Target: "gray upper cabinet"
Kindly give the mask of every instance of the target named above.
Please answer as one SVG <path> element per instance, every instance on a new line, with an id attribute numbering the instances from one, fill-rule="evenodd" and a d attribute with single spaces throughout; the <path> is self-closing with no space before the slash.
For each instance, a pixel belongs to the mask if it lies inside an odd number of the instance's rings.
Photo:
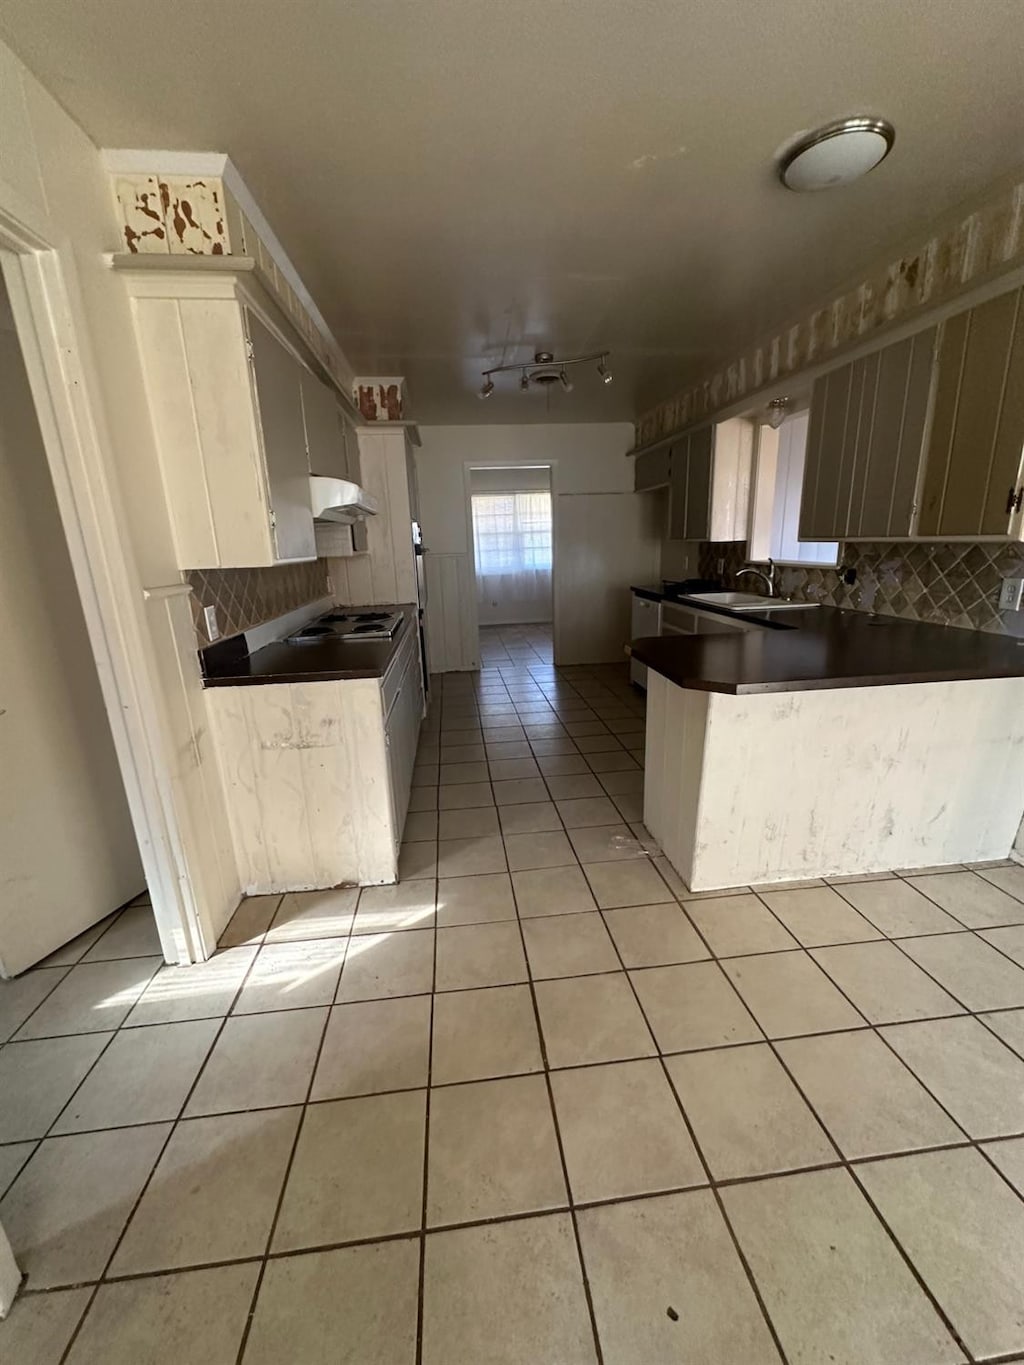
<path id="1" fill-rule="evenodd" d="M 711 503 L 714 430 L 712 426 L 707 426 L 680 439 L 672 448 L 668 539 L 673 540 L 706 540 L 711 538 Z"/>
<path id="2" fill-rule="evenodd" d="M 1024 447 L 1024 308 L 1020 289 L 1001 295 L 947 320 L 942 327 L 938 379 L 917 533 L 922 536 L 962 537 L 1019 535 L 1024 491 L 1020 469 Z"/>
<path id="3" fill-rule="evenodd" d="M 666 446 L 659 449 L 645 452 L 636 456 L 634 464 L 634 491 L 639 492 L 664 488 L 669 486 L 670 478 L 670 464 L 671 448 Z"/>
<path id="4" fill-rule="evenodd" d="M 800 519 L 801 540 L 880 539 L 907 537 L 914 533 L 915 495 L 930 412 L 937 330 L 932 328 L 830 372 L 815 383 L 812 395 Z"/>

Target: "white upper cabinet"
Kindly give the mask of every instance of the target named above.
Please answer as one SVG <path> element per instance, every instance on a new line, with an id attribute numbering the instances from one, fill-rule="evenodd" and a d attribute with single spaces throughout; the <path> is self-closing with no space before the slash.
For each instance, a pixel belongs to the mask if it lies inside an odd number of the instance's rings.
<path id="1" fill-rule="evenodd" d="M 671 446 L 669 462 L 669 540 L 702 540 L 723 541 L 744 540 L 747 534 L 753 443 L 753 424 L 743 418 L 734 418 L 697 429 L 680 438 Z"/>
<path id="2" fill-rule="evenodd" d="M 239 271 L 151 267 L 123 270 L 130 293 L 179 568 L 257 567 L 316 558 L 316 550 L 309 487 L 308 431 L 312 429 L 316 462 L 336 463 L 315 473 L 334 474 L 344 459 L 334 396 L 301 362 L 285 321 L 280 320 L 252 281 Z"/>
<path id="3" fill-rule="evenodd" d="M 346 479 L 350 478 L 346 456 L 345 429 L 333 391 L 309 372 L 304 370 L 301 379 L 301 390 L 309 473 L 314 475 Z"/>

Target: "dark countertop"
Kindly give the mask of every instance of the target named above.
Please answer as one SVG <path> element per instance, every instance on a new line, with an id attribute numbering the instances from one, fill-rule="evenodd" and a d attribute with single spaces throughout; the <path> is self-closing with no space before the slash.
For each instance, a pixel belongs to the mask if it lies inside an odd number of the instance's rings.
<path id="1" fill-rule="evenodd" d="M 382 678 L 412 626 L 415 608 L 407 603 L 394 608 L 403 612 L 403 624 L 390 640 L 371 640 L 349 643 L 337 640 L 294 646 L 279 640 L 249 654 L 245 652 L 244 635 L 221 642 L 201 652 L 205 687 L 313 682 L 312 681 Z"/>
<path id="2" fill-rule="evenodd" d="M 632 656 L 680 687 L 732 695 L 1024 676 L 1024 642 L 988 633 L 903 621 L 897 618 L 822 606 L 803 612 L 794 612 L 784 623 L 775 618 L 772 628 L 690 636 L 674 635 L 633 641 Z M 736 621 L 752 617 L 719 609 L 717 613 Z M 691 602 L 692 606 L 708 611 L 707 604 Z"/>
<path id="3" fill-rule="evenodd" d="M 644 585 L 639 586 L 632 586 L 630 591 L 634 594 L 652 601 L 662 601 L 667 596 L 664 590 L 661 586 Z"/>

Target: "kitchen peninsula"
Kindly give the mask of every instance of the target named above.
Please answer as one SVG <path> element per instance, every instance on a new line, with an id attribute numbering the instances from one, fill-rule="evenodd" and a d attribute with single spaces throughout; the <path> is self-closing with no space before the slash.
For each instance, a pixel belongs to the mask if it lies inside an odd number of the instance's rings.
<path id="1" fill-rule="evenodd" d="M 826 607 L 810 607 L 761 621 L 762 629 L 728 630 L 737 617 L 722 611 L 725 632 L 634 640 L 631 654 L 649 669 L 644 820 L 677 871 L 693 890 L 1004 858 L 1012 845 L 1024 808 L 1024 643 L 985 633 L 908 622 Z M 707 613 L 707 604 L 678 599 Z"/>

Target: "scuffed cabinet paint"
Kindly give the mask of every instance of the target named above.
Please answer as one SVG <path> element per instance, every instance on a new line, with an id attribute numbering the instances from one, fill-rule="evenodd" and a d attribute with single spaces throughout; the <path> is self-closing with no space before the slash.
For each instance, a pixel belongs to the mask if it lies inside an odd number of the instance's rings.
<path id="1" fill-rule="evenodd" d="M 232 254 L 225 210 L 225 194 L 220 178 L 143 175 L 114 176 L 113 186 L 125 248 L 132 254 L 168 254 L 223 255 Z"/>

